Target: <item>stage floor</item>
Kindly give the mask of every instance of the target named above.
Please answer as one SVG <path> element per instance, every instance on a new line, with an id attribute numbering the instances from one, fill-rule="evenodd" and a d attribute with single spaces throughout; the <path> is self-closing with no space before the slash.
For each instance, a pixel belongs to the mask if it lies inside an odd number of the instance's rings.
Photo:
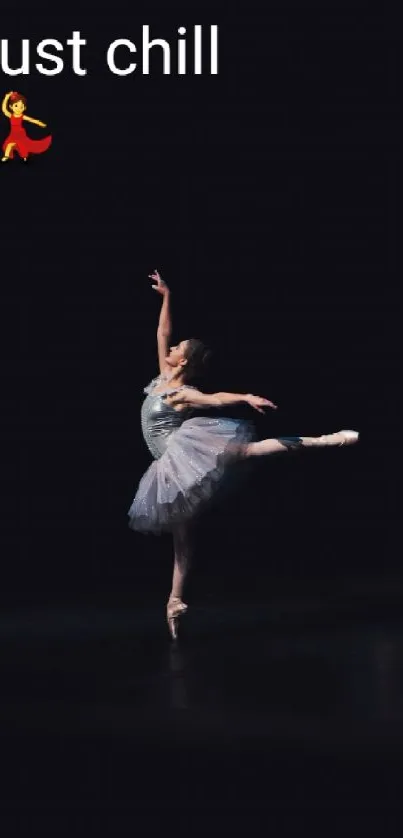
<path id="1" fill-rule="evenodd" d="M 126 834 L 124 825 L 137 823 L 143 834 L 180 810 L 180 819 L 196 818 L 196 826 L 216 835 L 227 825 L 235 835 L 238 828 L 251 834 L 259 821 L 274 824 L 301 825 L 308 812 L 332 812 L 342 827 L 353 813 L 355 826 L 364 825 L 368 834 L 387 834 L 397 821 L 398 778 L 397 765 L 403 751 L 403 626 L 393 608 L 365 614 L 354 608 L 321 607 L 313 601 L 268 604 L 227 602 L 193 605 L 183 623 L 183 637 L 177 645 L 170 642 L 164 621 L 164 609 L 137 605 L 134 609 L 90 605 L 23 610 L 1 615 L 2 681 L 0 712 L 5 777 L 3 815 L 9 828 L 17 817 L 59 836 L 80 814 L 86 829 L 102 828 L 107 812 L 112 835 Z M 210 819 L 222 819 L 216 833 Z"/>

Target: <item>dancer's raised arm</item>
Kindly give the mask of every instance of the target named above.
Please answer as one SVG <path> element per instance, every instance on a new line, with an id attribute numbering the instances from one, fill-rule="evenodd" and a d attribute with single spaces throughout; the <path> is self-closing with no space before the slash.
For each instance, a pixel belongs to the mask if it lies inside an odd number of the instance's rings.
<path id="1" fill-rule="evenodd" d="M 223 392 L 219 392 L 212 394 L 206 394 L 194 388 L 186 387 L 181 389 L 178 393 L 172 396 L 169 400 L 172 405 L 187 405 L 196 408 L 200 407 L 221 408 L 221 407 L 239 404 L 247 404 L 259 412 L 264 413 L 266 408 L 277 409 L 277 406 L 271 401 L 261 397 L 250 394 L 240 394 Z"/>
<path id="2" fill-rule="evenodd" d="M 9 100 L 12 95 L 13 91 L 9 91 L 11 92 L 6 93 L 2 101 L 2 111 L 5 116 L 10 117 L 12 115 L 8 107 Z"/>
<path id="3" fill-rule="evenodd" d="M 168 368 L 166 360 L 169 351 L 169 347 L 172 331 L 172 327 L 170 305 L 170 292 L 168 287 L 162 279 L 158 271 L 156 270 L 148 277 L 153 280 L 152 288 L 160 294 L 162 298 L 162 303 L 157 332 L 157 340 L 158 354 L 160 373 L 163 374 L 167 372 Z"/>

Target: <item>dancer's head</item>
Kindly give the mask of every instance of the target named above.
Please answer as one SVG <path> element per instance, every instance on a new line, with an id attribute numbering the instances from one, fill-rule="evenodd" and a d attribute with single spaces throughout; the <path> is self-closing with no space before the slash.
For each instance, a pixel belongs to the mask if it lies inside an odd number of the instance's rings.
<path id="1" fill-rule="evenodd" d="M 202 377 L 205 371 L 211 355 L 210 351 L 200 339 L 192 338 L 187 340 L 182 341 L 176 346 L 171 347 L 170 352 L 166 360 L 170 368 L 182 377 L 185 383 L 189 383 Z"/>
<path id="2" fill-rule="evenodd" d="M 9 102 L 9 106 L 11 110 L 15 116 L 21 116 L 26 109 L 26 98 L 18 93 L 17 92 L 13 92 L 10 97 Z"/>

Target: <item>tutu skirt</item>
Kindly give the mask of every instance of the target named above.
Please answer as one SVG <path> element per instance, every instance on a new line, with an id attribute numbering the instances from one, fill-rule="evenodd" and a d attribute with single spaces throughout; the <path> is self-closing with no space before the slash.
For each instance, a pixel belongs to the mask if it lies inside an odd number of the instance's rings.
<path id="1" fill-rule="evenodd" d="M 242 459 L 242 447 L 254 438 L 253 426 L 248 421 L 225 418 L 194 417 L 184 421 L 182 425 L 170 435 L 164 453 L 154 461 L 141 479 L 136 495 L 129 511 L 129 525 L 133 530 L 157 534 L 171 531 L 177 526 L 192 520 L 203 510 L 234 474 L 234 468 Z"/>

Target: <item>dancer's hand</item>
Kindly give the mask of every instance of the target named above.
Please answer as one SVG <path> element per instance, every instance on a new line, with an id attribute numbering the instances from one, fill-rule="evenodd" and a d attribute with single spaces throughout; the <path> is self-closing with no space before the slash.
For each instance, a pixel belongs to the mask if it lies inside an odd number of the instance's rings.
<path id="1" fill-rule="evenodd" d="M 158 271 L 155 269 L 154 273 L 148 276 L 152 279 L 155 284 L 152 285 L 152 289 L 156 291 L 163 296 L 169 293 L 168 287 L 161 277 Z"/>
<path id="2" fill-rule="evenodd" d="M 265 413 L 265 408 L 270 408 L 276 410 L 277 406 L 271 401 L 261 397 L 250 394 L 247 394 L 245 398 L 246 403 L 259 412 L 263 414 Z"/>

